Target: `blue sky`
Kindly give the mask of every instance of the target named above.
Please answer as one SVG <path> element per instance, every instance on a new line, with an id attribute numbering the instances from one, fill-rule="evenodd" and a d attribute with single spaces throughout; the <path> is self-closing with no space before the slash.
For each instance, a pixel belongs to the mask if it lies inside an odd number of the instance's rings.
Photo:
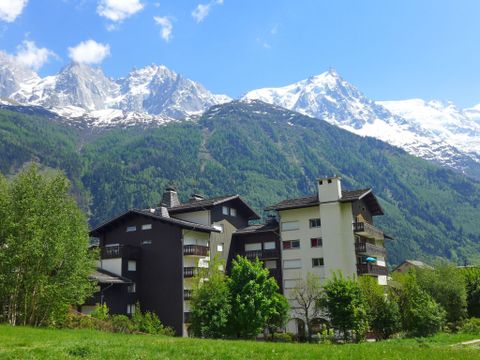
<path id="1" fill-rule="evenodd" d="M 204 85 L 212 91 L 236 97 L 249 90 L 261 87 L 285 85 L 322 72 L 332 67 L 372 99 L 385 100 L 415 98 L 451 100 L 463 108 L 480 103 L 480 1 L 474 0 L 391 0 L 282 1 L 278 0 L 176 0 L 0 0 L 0 49 L 12 54 L 21 53 L 42 76 L 52 74 L 71 61 L 70 57 L 102 66 L 106 74 L 113 77 L 124 76 L 133 68 L 153 63 L 162 64 Z"/>

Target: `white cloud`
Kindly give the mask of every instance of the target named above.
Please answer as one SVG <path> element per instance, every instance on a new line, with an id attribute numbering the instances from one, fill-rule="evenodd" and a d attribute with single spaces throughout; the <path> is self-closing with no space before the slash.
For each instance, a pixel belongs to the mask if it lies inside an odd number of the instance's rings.
<path id="1" fill-rule="evenodd" d="M 0 0 L 0 20 L 7 22 L 13 22 L 22 12 L 28 1 L 29 0 Z"/>
<path id="2" fill-rule="evenodd" d="M 191 15 L 196 21 L 198 23 L 202 22 L 208 15 L 213 5 L 221 5 L 223 4 L 223 0 L 213 0 L 206 4 L 198 4 L 196 8 L 192 11 Z"/>
<path id="3" fill-rule="evenodd" d="M 15 58 L 21 63 L 31 68 L 37 72 L 44 64 L 48 62 L 51 57 L 59 58 L 56 54 L 50 50 L 46 48 L 38 48 L 34 42 L 28 40 L 24 40 L 21 45 L 17 46 L 17 54 Z"/>
<path id="4" fill-rule="evenodd" d="M 80 43 L 77 46 L 68 48 L 69 56 L 74 62 L 88 64 L 98 64 L 102 62 L 106 57 L 110 55 L 110 46 L 107 44 L 102 44 L 97 42 L 93 40 L 88 40 Z"/>
<path id="5" fill-rule="evenodd" d="M 173 28 L 172 19 L 166 16 L 164 17 L 159 16 L 155 16 L 154 19 L 157 25 L 161 26 L 161 36 L 166 42 L 170 41 L 172 33 Z"/>
<path id="6" fill-rule="evenodd" d="M 133 15 L 139 11 L 143 9 L 144 5 L 138 0 L 100 0 L 97 7 L 97 14 L 114 22 L 120 22 L 129 17 Z"/>

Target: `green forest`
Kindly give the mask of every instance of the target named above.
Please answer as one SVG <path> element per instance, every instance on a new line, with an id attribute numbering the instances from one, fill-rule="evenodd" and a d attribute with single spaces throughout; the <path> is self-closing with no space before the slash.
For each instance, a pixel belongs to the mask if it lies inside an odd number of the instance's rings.
<path id="1" fill-rule="evenodd" d="M 360 137 L 322 121 L 259 102 L 245 103 L 234 102 L 213 107 L 197 120 L 171 123 L 162 126 L 101 129 L 82 128 L 55 119 L 47 112 L 22 113 L 4 109 L 0 111 L 0 171 L 7 176 L 14 174 L 28 162 L 37 161 L 44 167 L 63 170 L 72 182 L 77 200 L 88 215 L 93 226 L 131 207 L 143 208 L 158 204 L 165 185 L 176 185 L 182 199 L 186 200 L 193 191 L 209 196 L 240 194 L 261 214 L 266 206 L 283 199 L 315 193 L 315 178 L 326 175 L 340 175 L 345 189 L 372 187 L 385 210 L 385 216 L 376 219 L 378 226 L 394 239 L 387 242 L 389 265 L 395 265 L 407 258 L 430 261 L 439 256 L 461 264 L 480 263 L 480 207 L 480 183 L 430 162 L 411 156 L 402 150 L 372 138 Z"/>

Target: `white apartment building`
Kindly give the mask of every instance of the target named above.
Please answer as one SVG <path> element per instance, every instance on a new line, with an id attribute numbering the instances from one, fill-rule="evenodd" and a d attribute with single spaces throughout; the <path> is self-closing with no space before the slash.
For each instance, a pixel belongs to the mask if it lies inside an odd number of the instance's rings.
<path id="1" fill-rule="evenodd" d="M 324 280 L 336 272 L 340 272 L 345 276 L 349 277 L 360 275 L 372 276 L 378 279 L 379 284 L 386 285 L 387 280 L 386 253 L 384 246 L 385 234 L 373 225 L 373 216 L 383 215 L 383 211 L 377 199 L 370 188 L 352 191 L 342 191 L 340 177 L 326 177 L 317 180 L 318 194 L 308 197 L 286 200 L 265 209 L 277 211 L 280 227 L 283 291 L 293 306 L 290 292 L 298 285 L 299 281 L 306 279 L 308 273 L 312 273 Z M 298 322 L 290 321 L 288 331 L 297 332 Z"/>

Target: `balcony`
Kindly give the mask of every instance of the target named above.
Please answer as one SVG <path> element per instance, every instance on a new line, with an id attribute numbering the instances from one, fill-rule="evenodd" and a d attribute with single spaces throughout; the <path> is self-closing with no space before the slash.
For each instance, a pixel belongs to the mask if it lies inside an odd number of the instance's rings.
<path id="1" fill-rule="evenodd" d="M 388 272 L 386 267 L 373 264 L 357 264 L 357 271 L 358 275 L 388 275 Z"/>
<path id="2" fill-rule="evenodd" d="M 113 246 L 105 246 L 100 248 L 101 258 L 104 259 L 121 258 L 138 259 L 140 256 L 141 249 L 130 245 L 117 245 Z"/>
<path id="3" fill-rule="evenodd" d="M 354 222 L 353 225 L 353 231 L 359 235 L 369 238 L 380 240 L 384 240 L 384 235 L 383 231 L 368 223 L 364 222 Z"/>
<path id="4" fill-rule="evenodd" d="M 191 300 L 192 298 L 193 290 L 189 289 L 184 289 L 184 300 Z"/>
<path id="5" fill-rule="evenodd" d="M 361 242 L 359 243 L 355 243 L 355 249 L 356 253 L 367 255 L 377 255 L 385 257 L 386 255 L 386 250 L 384 247 L 378 246 L 365 242 Z"/>
<path id="6" fill-rule="evenodd" d="M 184 267 L 184 278 L 191 278 L 197 275 L 198 275 L 200 267 Z"/>
<path id="7" fill-rule="evenodd" d="M 256 258 L 261 259 L 259 260 L 270 259 L 274 259 L 279 258 L 279 251 L 276 249 L 270 249 L 266 250 L 259 250 L 245 251 L 245 257 L 250 260 L 254 260 Z"/>
<path id="8" fill-rule="evenodd" d="M 184 245 L 184 255 L 187 256 L 208 256 L 209 251 L 209 247 L 208 246 L 198 245 Z"/>

